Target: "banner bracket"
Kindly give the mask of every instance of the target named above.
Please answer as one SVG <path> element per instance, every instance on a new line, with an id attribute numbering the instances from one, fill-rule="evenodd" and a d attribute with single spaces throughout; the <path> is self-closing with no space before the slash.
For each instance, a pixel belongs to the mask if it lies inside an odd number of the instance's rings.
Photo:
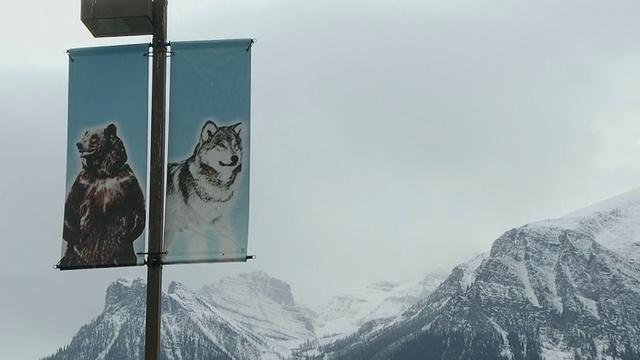
<path id="1" fill-rule="evenodd" d="M 175 52 L 171 51 L 166 51 L 165 53 L 165 57 L 171 57 L 175 56 Z M 153 57 L 153 53 L 150 51 L 149 51 L 145 53 L 144 52 L 143 56 L 148 57 Z"/>
<path id="2" fill-rule="evenodd" d="M 167 254 L 169 252 L 163 251 L 165 252 L 139 252 L 135 254 L 138 255 L 147 255 L 147 259 L 144 261 L 144 265 L 156 266 L 161 265 L 162 265 L 162 256 Z"/>
<path id="3" fill-rule="evenodd" d="M 248 46 L 245 51 L 249 52 L 248 51 L 250 50 L 253 45 L 254 44 L 255 44 L 257 40 L 255 39 L 251 39 L 251 41 L 249 45 Z"/>
<path id="4" fill-rule="evenodd" d="M 73 62 L 75 61 L 71 55 L 70 54 L 69 50 L 67 50 L 66 53 L 70 60 Z"/>

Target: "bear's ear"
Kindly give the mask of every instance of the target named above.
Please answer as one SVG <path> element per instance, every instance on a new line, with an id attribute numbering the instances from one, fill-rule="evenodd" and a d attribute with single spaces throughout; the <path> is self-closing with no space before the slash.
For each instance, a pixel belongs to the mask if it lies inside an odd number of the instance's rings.
<path id="1" fill-rule="evenodd" d="M 238 135 L 240 135 L 243 128 L 243 124 L 242 121 L 231 126 L 231 129 Z"/>
<path id="2" fill-rule="evenodd" d="M 212 121 L 207 121 L 203 127 L 201 131 L 200 141 L 203 142 L 209 140 L 218 129 L 217 125 Z"/>
<path id="3" fill-rule="evenodd" d="M 107 126 L 104 131 L 104 134 L 109 137 L 112 136 L 116 136 L 117 130 L 116 125 L 112 123 Z"/>

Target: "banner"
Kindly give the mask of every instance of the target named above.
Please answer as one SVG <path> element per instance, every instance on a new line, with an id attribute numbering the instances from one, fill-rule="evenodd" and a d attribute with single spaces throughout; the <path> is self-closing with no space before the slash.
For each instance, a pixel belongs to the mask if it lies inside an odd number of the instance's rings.
<path id="1" fill-rule="evenodd" d="M 144 234 L 146 217 L 145 195 L 147 171 L 148 105 L 148 57 L 144 56 L 148 51 L 148 44 L 132 45 L 69 50 L 69 72 L 66 198 L 64 209 L 62 256 L 57 268 L 66 269 L 141 265 L 144 257 L 136 254 L 145 250 L 145 238 Z"/>
<path id="2" fill-rule="evenodd" d="M 165 250 L 164 263 L 174 263 L 246 261 L 248 232 L 249 194 L 250 112 L 250 50 L 253 39 L 171 43 L 170 92 L 167 183 L 165 222 Z"/>

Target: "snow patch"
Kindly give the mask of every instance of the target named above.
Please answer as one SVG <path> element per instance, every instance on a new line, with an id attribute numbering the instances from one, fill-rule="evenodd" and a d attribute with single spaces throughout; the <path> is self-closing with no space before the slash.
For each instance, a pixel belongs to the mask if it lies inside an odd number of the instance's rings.
<path id="1" fill-rule="evenodd" d="M 549 290 L 548 298 L 550 301 L 551 306 L 555 309 L 558 314 L 561 314 L 563 311 L 563 303 L 562 298 L 558 295 L 558 291 L 557 286 L 555 280 L 555 274 L 551 272 L 547 271 L 544 274 L 547 286 Z"/>
<path id="2" fill-rule="evenodd" d="M 529 273 L 527 269 L 526 270 L 526 265 L 522 262 L 514 262 L 513 267 L 518 277 L 521 281 L 523 285 L 524 291 L 525 296 L 533 306 L 540 308 L 542 307 L 539 302 L 534 290 L 531 284 L 529 277 Z"/>
<path id="3" fill-rule="evenodd" d="M 500 355 L 505 357 L 509 360 L 513 360 L 513 354 L 510 348 L 508 338 L 508 333 L 492 319 L 487 317 L 487 319 L 494 329 L 501 335 L 503 342 L 503 344 L 501 348 Z"/>
<path id="4" fill-rule="evenodd" d="M 489 257 L 489 253 L 486 252 L 479 255 L 467 262 L 458 266 L 462 270 L 464 275 L 460 280 L 460 285 L 463 289 L 468 287 L 475 281 L 476 277 L 476 270 L 479 268 L 483 261 Z"/>
<path id="5" fill-rule="evenodd" d="M 402 283 L 380 282 L 369 285 L 350 293 L 334 297 L 321 309 L 315 323 L 315 331 L 319 338 L 331 335 L 352 333 L 365 323 L 373 320 L 391 317 L 401 313 L 420 300 L 426 297 L 442 283 L 448 274 L 444 273 L 433 273 L 424 277 Z"/>
<path id="6" fill-rule="evenodd" d="M 553 342 L 550 338 L 555 338 L 554 334 L 552 329 L 543 328 L 540 335 L 541 351 L 541 357 L 546 360 L 575 360 L 572 350 L 567 348 L 565 344 L 561 343 L 557 344 Z"/>
<path id="7" fill-rule="evenodd" d="M 596 318 L 600 319 L 597 303 L 596 301 L 592 300 L 576 294 L 577 299 L 578 299 L 585 309 L 589 312 Z"/>
<path id="8" fill-rule="evenodd" d="M 637 208 L 640 204 L 640 188 L 638 188 L 606 200 L 598 202 L 594 204 L 572 212 L 564 216 L 563 218 L 581 218 L 588 217 L 596 213 L 602 213 L 617 209 L 626 208 Z"/>
<path id="9" fill-rule="evenodd" d="M 541 353 L 542 358 L 546 360 L 574 360 L 574 357 L 572 353 L 568 351 L 565 351 L 552 347 L 551 344 L 542 344 Z"/>

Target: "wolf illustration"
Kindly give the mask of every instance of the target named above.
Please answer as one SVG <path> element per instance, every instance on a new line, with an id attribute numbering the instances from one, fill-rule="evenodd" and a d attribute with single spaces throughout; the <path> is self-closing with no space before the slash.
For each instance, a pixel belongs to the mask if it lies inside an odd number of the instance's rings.
<path id="1" fill-rule="evenodd" d="M 134 249 L 133 242 L 139 238 L 145 228 L 145 202 L 143 193 L 138 181 L 127 161 L 127 154 L 122 140 L 118 137 L 116 125 L 110 123 L 107 127 L 93 130 L 88 130 L 76 145 L 82 162 L 82 169 L 79 173 L 69 192 L 65 203 L 63 237 L 67 244 L 64 255 L 58 266 L 62 269 L 72 268 L 136 265 L 137 259 Z"/>
<path id="2" fill-rule="evenodd" d="M 202 127 L 198 142 L 192 155 L 184 161 L 169 164 L 167 171 L 167 186 L 165 236 L 166 249 L 170 255 L 188 255 L 190 260 L 203 260 L 212 251 L 223 257 L 240 251 L 240 247 L 236 242 L 227 214 L 229 209 L 233 206 L 234 196 L 237 190 L 238 176 L 242 169 L 243 151 L 241 135 L 243 123 L 238 123 L 228 126 L 219 126 L 209 119 Z"/>

